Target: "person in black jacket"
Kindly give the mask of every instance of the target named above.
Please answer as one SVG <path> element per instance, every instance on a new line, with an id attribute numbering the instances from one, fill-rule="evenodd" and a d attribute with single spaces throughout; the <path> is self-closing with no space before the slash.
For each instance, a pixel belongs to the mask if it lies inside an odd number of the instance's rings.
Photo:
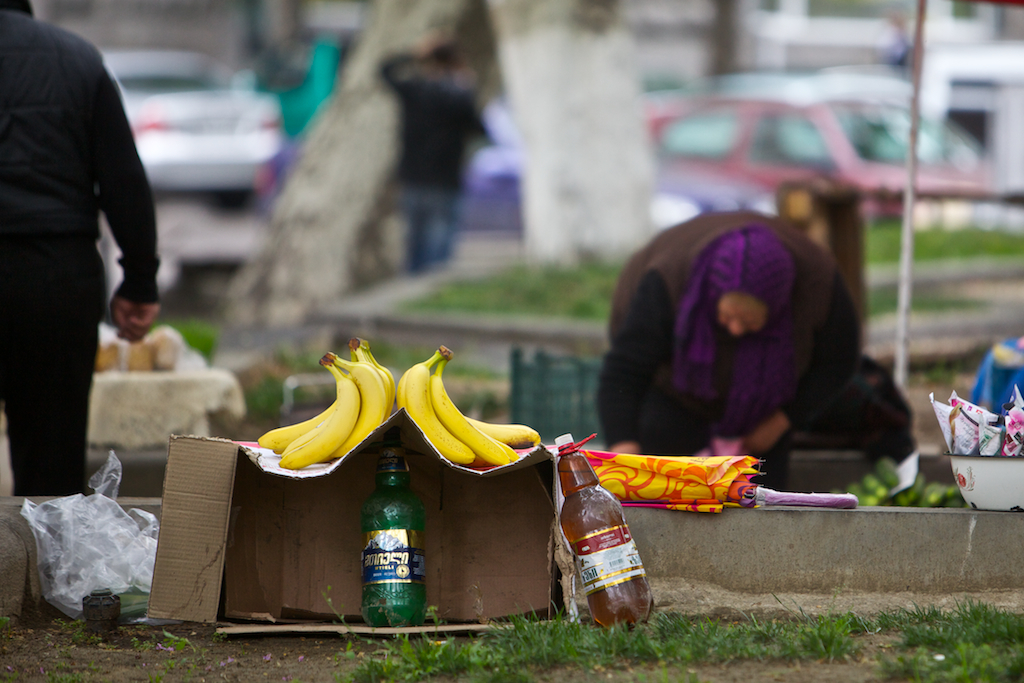
<path id="1" fill-rule="evenodd" d="M 401 107 L 401 155 L 398 168 L 398 179 L 401 186 L 401 206 L 407 221 L 407 271 L 419 273 L 448 260 L 452 253 L 457 225 L 462 165 L 467 142 L 471 136 L 485 134 L 476 106 L 471 74 L 465 66 L 455 43 L 442 36 L 431 34 L 424 39 L 414 52 L 399 54 L 386 60 L 381 67 L 382 77 L 398 96 Z"/>
<path id="2" fill-rule="evenodd" d="M 66 31 L 34 19 L 28 0 L 0 0 L 0 313 L 0 399 L 6 413 L 15 495 L 67 495 L 84 491 L 89 399 L 98 343 L 98 327 L 106 312 L 105 270 L 96 244 L 99 237 L 98 213 L 103 212 L 122 254 L 123 280 L 110 301 L 109 314 L 121 337 L 135 342 L 146 334 L 158 315 L 156 222 L 152 194 L 116 87 L 105 68 L 100 53 L 88 42 Z"/>
<path id="3" fill-rule="evenodd" d="M 709 449 L 716 453 L 730 449 L 760 457 L 765 465 L 756 483 L 786 491 L 791 429 L 804 427 L 846 387 L 860 360 L 860 325 L 852 299 L 832 256 L 797 229 L 778 218 L 751 212 L 707 213 L 658 234 L 625 264 L 613 298 L 610 322 L 611 345 L 601 368 L 597 400 L 599 415 L 610 452 L 687 456 Z"/>

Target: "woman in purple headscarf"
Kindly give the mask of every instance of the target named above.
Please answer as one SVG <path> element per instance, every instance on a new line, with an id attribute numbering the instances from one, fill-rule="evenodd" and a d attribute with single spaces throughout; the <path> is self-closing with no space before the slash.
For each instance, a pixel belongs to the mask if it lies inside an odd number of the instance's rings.
<path id="1" fill-rule="evenodd" d="M 714 439 L 737 440 L 742 452 L 757 455 L 765 462 L 758 483 L 777 490 L 786 490 L 791 429 L 805 425 L 836 396 L 854 374 L 860 355 L 860 329 L 854 304 L 832 256 L 797 229 L 777 218 L 751 212 L 708 213 L 659 234 L 624 266 L 614 297 L 610 322 L 611 346 L 602 366 L 597 404 L 609 451 L 667 455 L 690 455 L 708 448 Z"/>

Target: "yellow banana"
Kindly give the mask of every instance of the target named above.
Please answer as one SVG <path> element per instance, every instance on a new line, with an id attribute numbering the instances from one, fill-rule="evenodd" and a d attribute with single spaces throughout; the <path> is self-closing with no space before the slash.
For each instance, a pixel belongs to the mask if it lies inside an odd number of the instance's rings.
<path id="1" fill-rule="evenodd" d="M 335 376 L 337 387 L 337 396 L 334 408 L 329 417 L 307 435 L 294 442 L 285 450 L 280 463 L 284 469 L 299 469 L 308 465 L 329 460 L 344 454 L 339 452 L 339 448 L 346 440 L 353 429 L 360 411 L 360 392 L 354 381 L 335 367 L 331 362 L 321 358 L 321 363 Z"/>
<path id="2" fill-rule="evenodd" d="M 352 359 L 371 363 L 379 371 L 384 382 L 387 393 L 386 404 L 389 416 L 396 400 L 396 386 L 394 377 L 390 370 L 378 362 L 371 353 L 369 343 L 362 339 L 354 336 L 349 343 Z"/>
<path id="3" fill-rule="evenodd" d="M 503 465 L 515 461 L 519 455 L 507 445 L 496 440 L 485 434 L 468 422 L 466 418 L 450 399 L 442 380 L 443 369 L 452 356 L 450 350 L 443 346 L 439 350 L 444 357 L 437 363 L 434 373 L 429 379 L 431 403 L 435 413 L 442 424 L 454 436 L 467 445 L 484 465 Z"/>
<path id="4" fill-rule="evenodd" d="M 316 416 L 292 425 L 288 425 L 273 429 L 258 438 L 258 442 L 261 447 L 271 449 L 276 453 L 281 454 L 293 441 L 307 433 L 324 421 L 334 408 L 333 402 L 332 405 Z"/>
<path id="5" fill-rule="evenodd" d="M 387 392 L 384 381 L 376 367 L 367 362 L 357 361 L 347 361 L 330 352 L 324 356 L 331 361 L 336 368 L 347 371 L 359 389 L 360 399 L 359 415 L 348 437 L 339 449 L 341 454 L 347 453 L 364 439 L 386 419 L 391 411 L 387 399 Z"/>
<path id="6" fill-rule="evenodd" d="M 429 359 L 414 365 L 405 372 L 399 382 L 398 406 L 405 409 L 409 415 L 413 419 L 442 456 L 456 464 L 467 465 L 473 463 L 476 457 L 472 449 L 447 430 L 437 417 L 431 403 L 429 389 L 431 369 L 443 356 L 439 350 Z"/>
<path id="7" fill-rule="evenodd" d="M 514 449 L 524 449 L 533 448 L 539 445 L 541 441 L 539 433 L 531 427 L 521 424 L 505 424 L 484 422 L 467 416 L 467 421 L 484 433 Z"/>

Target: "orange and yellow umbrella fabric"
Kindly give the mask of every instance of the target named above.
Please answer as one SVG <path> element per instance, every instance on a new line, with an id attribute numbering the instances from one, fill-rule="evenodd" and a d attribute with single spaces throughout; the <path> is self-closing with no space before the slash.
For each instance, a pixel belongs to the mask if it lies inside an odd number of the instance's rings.
<path id="1" fill-rule="evenodd" d="M 726 507 L 754 507 L 757 485 L 749 480 L 758 473 L 759 458 L 747 455 L 723 456 L 661 456 L 622 454 L 589 450 L 583 450 L 603 486 L 616 496 L 625 505 L 654 507 L 695 512 L 720 512 Z"/>

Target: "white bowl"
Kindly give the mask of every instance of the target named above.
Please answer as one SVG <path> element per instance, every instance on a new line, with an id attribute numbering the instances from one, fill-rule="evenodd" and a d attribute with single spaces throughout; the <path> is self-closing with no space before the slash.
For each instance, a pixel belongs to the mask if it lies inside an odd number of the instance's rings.
<path id="1" fill-rule="evenodd" d="M 950 455 L 951 466 L 955 480 L 965 501 L 973 508 L 983 510 L 1010 511 L 1024 512 L 1024 457 L 982 456 Z"/>

